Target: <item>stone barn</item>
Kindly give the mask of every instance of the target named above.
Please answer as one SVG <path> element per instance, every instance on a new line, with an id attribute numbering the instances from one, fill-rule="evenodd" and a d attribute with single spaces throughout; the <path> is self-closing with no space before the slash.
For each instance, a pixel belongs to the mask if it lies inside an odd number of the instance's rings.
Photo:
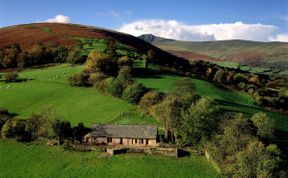
<path id="1" fill-rule="evenodd" d="M 157 146 L 157 142 L 156 142 L 158 134 L 157 126 L 149 125 L 112 125 L 98 124 L 94 124 L 92 127 L 92 131 L 86 135 L 84 137 L 84 141 L 87 143 L 91 143 L 104 145 L 125 146 L 133 146 L 137 147 L 150 146 Z"/>

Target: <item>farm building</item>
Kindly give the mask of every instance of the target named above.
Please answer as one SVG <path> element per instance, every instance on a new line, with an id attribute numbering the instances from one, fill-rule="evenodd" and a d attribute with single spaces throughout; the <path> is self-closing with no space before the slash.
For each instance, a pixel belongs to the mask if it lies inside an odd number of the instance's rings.
<path id="1" fill-rule="evenodd" d="M 83 137 L 86 143 L 90 143 L 106 145 L 113 145 L 117 146 L 121 145 L 126 146 L 157 146 L 156 140 L 157 140 L 158 131 L 157 130 L 157 126 L 149 125 L 110 125 L 94 124 L 92 127 L 92 131 Z"/>

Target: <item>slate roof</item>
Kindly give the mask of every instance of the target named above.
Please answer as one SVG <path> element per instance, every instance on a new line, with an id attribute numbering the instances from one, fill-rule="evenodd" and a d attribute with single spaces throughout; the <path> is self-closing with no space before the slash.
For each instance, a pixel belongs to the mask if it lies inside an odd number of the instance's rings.
<path id="1" fill-rule="evenodd" d="M 113 125 L 97 124 L 93 124 L 92 129 L 91 136 L 98 137 L 102 137 L 121 138 L 132 138 L 151 139 L 156 139 L 157 137 L 157 126 L 149 125 Z"/>

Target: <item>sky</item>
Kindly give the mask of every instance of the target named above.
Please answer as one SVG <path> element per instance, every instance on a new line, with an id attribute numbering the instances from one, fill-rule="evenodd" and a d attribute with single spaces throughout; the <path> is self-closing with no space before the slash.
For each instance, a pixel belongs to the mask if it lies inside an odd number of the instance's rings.
<path id="1" fill-rule="evenodd" d="M 239 39 L 259 41 L 288 41 L 288 0 L 140 0 L 136 1 L 128 0 L 69 0 L 0 0 L 0 28 L 18 24 L 41 22 L 73 23 L 96 26 L 116 30 L 136 36 L 143 34 L 153 34 L 158 36 L 180 40 L 193 41 L 227 40 L 234 39 Z"/>

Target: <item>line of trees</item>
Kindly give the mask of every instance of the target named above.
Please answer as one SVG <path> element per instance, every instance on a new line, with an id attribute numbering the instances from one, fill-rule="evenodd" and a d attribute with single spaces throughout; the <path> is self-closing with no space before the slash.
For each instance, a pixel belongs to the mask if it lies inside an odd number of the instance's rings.
<path id="1" fill-rule="evenodd" d="M 70 84 L 73 86 L 91 86 L 95 87 L 98 91 L 110 94 L 113 96 L 121 98 L 131 103 L 137 104 L 141 98 L 148 90 L 143 84 L 139 83 L 132 79 L 132 70 L 133 60 L 126 56 L 119 57 L 117 56 L 112 57 L 98 51 L 92 51 L 88 56 L 87 60 L 85 64 L 85 69 L 80 73 L 75 74 L 69 78 Z"/>
<path id="2" fill-rule="evenodd" d="M 81 49 L 73 48 L 69 49 L 63 46 L 58 46 L 50 44 L 38 44 L 33 47 L 27 51 L 22 50 L 19 44 L 12 44 L 4 47 L 0 50 L 0 68 L 23 68 L 32 66 L 45 64 L 52 63 L 62 63 L 66 62 L 75 63 L 82 63 L 86 61 L 86 57 L 81 55 Z"/>

